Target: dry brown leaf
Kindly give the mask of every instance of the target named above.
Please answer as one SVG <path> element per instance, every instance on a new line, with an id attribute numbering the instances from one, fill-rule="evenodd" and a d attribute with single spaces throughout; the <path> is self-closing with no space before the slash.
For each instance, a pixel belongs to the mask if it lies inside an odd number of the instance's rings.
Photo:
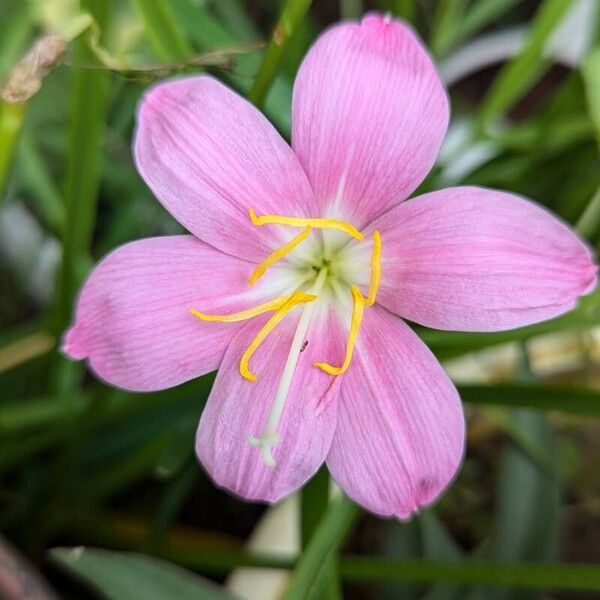
<path id="1" fill-rule="evenodd" d="M 66 51 L 69 44 L 63 39 L 55 34 L 49 34 L 38 39 L 24 57 L 13 68 L 6 83 L 0 91 L 0 98 L 7 103 L 21 103 L 26 101 L 34 95 L 41 87 L 42 81 L 52 68 L 58 64 Z"/>

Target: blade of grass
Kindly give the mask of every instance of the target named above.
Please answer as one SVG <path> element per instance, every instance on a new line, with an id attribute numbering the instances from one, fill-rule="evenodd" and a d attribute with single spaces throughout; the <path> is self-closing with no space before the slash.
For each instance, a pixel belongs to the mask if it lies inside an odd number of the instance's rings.
<path id="1" fill-rule="evenodd" d="M 149 2 L 145 0 L 129 0 L 144 23 L 146 33 L 154 51 L 158 58 L 166 62 L 171 61 L 184 61 L 192 55 L 192 49 L 187 40 L 179 29 L 172 12 L 172 8 L 166 0 L 153 0 Z M 199 22 L 198 27 L 203 26 Z"/>
<path id="2" fill-rule="evenodd" d="M 564 589 L 587 591 L 600 591 L 600 566 L 589 564 L 532 563 L 522 563 L 500 564 L 495 562 L 473 561 L 467 560 L 460 562 L 444 563 L 421 560 L 407 561 L 398 561 L 366 557 L 343 557 L 340 562 L 340 571 L 343 577 L 353 581 L 390 581 L 407 580 L 427 582 L 441 582 L 480 585 L 508 585 L 525 588 Z"/>
<path id="3" fill-rule="evenodd" d="M 52 550 L 51 557 L 53 562 L 77 577 L 87 582 L 96 590 L 109 600 L 236 600 L 229 592 L 213 583 L 167 562 L 140 554 L 118 552 L 95 548 L 78 548 L 74 549 L 59 548 Z"/>
<path id="4" fill-rule="evenodd" d="M 600 591 L 600 566 L 593 564 L 571 563 L 501 563 L 479 560 L 465 560 L 457 562 L 443 562 L 418 559 L 412 560 L 400 560 L 369 556 L 341 556 L 339 569 L 342 577 L 347 581 L 378 582 L 417 581 L 427 583 L 440 582 L 486 586 L 509 585 L 520 588 L 589 591 Z M 225 543 L 210 547 L 204 542 L 194 541 L 191 534 L 182 532 L 178 543 L 174 543 L 172 539 L 160 548 L 160 557 L 206 573 L 223 575 L 235 568 L 243 567 L 289 569 L 295 565 L 294 559 L 278 555 L 256 554 L 238 550 Z M 114 527 L 111 520 L 107 522 L 94 516 L 82 522 L 82 528 L 78 530 L 79 535 L 88 539 L 92 533 L 109 544 L 108 535 Z M 140 543 L 138 538 L 133 542 L 128 529 L 127 534 L 117 541 L 111 540 L 121 548 L 132 548 Z"/>
<path id="5" fill-rule="evenodd" d="M 2 19 L 0 19 L 0 79 L 4 79 L 12 66 L 17 60 L 25 48 L 28 40 L 34 29 L 35 25 L 31 9 L 29 2 L 18 2 L 6 3 L 1 4 L 3 9 Z"/>
<path id="6" fill-rule="evenodd" d="M 423 553 L 426 558 L 437 561 L 460 562 L 463 558 L 463 551 L 431 509 L 425 510 L 417 518 L 423 541 Z M 461 600 L 468 596 L 466 589 L 462 586 L 443 584 L 436 584 L 424 595 L 423 600 Z"/>
<path id="7" fill-rule="evenodd" d="M 301 492 L 301 541 L 303 549 L 307 546 L 319 524 L 321 518 L 326 511 L 329 501 L 329 488 L 330 484 L 328 470 L 323 466 L 313 478 L 304 487 Z"/>
<path id="8" fill-rule="evenodd" d="M 519 0 L 496 0 L 492 2 L 488 0 L 479 0 L 468 10 L 461 20 L 455 23 L 455 28 L 447 34 L 445 51 L 455 46 L 473 34 L 494 22 L 516 5 L 518 4 Z"/>
<path id="9" fill-rule="evenodd" d="M 462 21 L 467 5 L 466 0 L 444 0 L 439 2 L 436 9 L 432 28 L 430 45 L 435 56 L 443 56 L 452 43 L 453 37 L 453 32 L 457 30 L 458 24 Z"/>
<path id="10" fill-rule="evenodd" d="M 587 205 L 585 209 L 577 221 L 576 225 L 576 229 L 584 238 L 591 239 L 598 230 L 600 223 L 600 187 L 598 189 Z"/>
<path id="11" fill-rule="evenodd" d="M 287 589 L 283 596 L 283 600 L 306 600 L 312 596 L 318 588 L 319 582 L 329 564 L 329 557 L 334 554 L 343 541 L 359 514 L 358 507 L 346 497 L 342 496 L 331 503 L 323 516 L 308 545 L 300 557 Z"/>
<path id="12" fill-rule="evenodd" d="M 577 308 L 562 316 L 529 326 L 503 332 L 485 333 L 464 333 L 424 329 L 418 329 L 419 335 L 432 349 L 440 359 L 446 359 L 498 344 L 522 340 L 538 335 L 566 330 L 580 330 L 600 325 L 600 291 L 596 292 L 580 299 Z"/>
<path id="13" fill-rule="evenodd" d="M 39 428 L 50 429 L 55 422 L 60 422 L 80 414 L 88 407 L 89 397 L 81 395 L 73 398 L 60 396 L 53 398 L 44 398 L 14 402 L 0 405 L 0 434 L 8 433 L 12 434 L 21 433 L 29 429 Z"/>
<path id="14" fill-rule="evenodd" d="M 207 50 L 225 46 L 232 46 L 240 40 L 213 15 L 204 8 L 186 3 L 177 4 L 177 18 L 180 28 L 185 32 L 188 39 L 198 48 Z M 280 76 L 275 79 L 263 107 L 265 113 L 284 134 L 289 133 L 290 129 L 290 114 L 292 81 L 282 72 Z M 262 55 L 258 53 L 250 53 L 237 58 L 234 72 L 223 71 L 222 78 L 245 96 L 252 86 L 253 80 L 262 63 Z M 202 28 L 190 26 L 197 20 L 201 20 Z M 251 36 L 249 40 L 255 40 L 259 38 Z"/>
<path id="15" fill-rule="evenodd" d="M 390 8 L 394 15 L 402 18 L 411 23 L 415 24 L 416 14 L 416 4 L 415 0 L 392 0 Z"/>
<path id="16" fill-rule="evenodd" d="M 596 47 L 586 58 L 583 63 L 581 68 L 581 72 L 585 86 L 585 90 L 589 115 L 595 127 L 596 135 L 600 144 L 600 47 Z"/>
<path id="17" fill-rule="evenodd" d="M 65 191 L 66 218 L 63 239 L 63 254 L 59 277 L 55 320 L 53 324 L 57 334 L 62 332 L 69 321 L 73 298 L 82 278 L 82 267 L 89 258 L 96 213 L 102 166 L 104 125 L 107 114 L 109 74 L 105 70 L 74 67 L 72 74 L 70 120 Z M 110 2 L 97 3 L 90 0 L 82 0 L 82 8 L 91 12 L 102 32 L 106 24 Z M 74 43 L 74 64 L 85 64 L 93 58 L 85 40 L 81 38 Z"/>
<path id="18" fill-rule="evenodd" d="M 5 190 L 9 177 L 10 168 L 25 115 L 26 109 L 26 103 L 9 103 L 4 101 L 0 101 L 0 204 L 5 196 Z"/>
<path id="19" fill-rule="evenodd" d="M 35 207 L 37 215 L 48 229 L 58 236 L 62 236 L 65 214 L 64 205 L 59 191 L 55 185 L 45 164 L 34 137 L 31 132 L 25 129 L 22 134 L 17 153 L 17 165 L 20 173 L 19 186 L 28 192 L 35 203 Z"/>
<path id="20" fill-rule="evenodd" d="M 509 109 L 523 96 L 538 79 L 547 67 L 548 62 L 543 53 L 546 43 L 572 4 L 573 0 L 545 0 L 538 10 L 534 18 L 524 47 L 520 54 L 503 68 L 497 76 L 483 102 L 480 114 L 480 123 L 485 126 Z"/>
<path id="21" fill-rule="evenodd" d="M 529 408 L 544 411 L 559 411 L 581 416 L 600 417 L 600 392 L 592 389 L 558 385 L 548 385 L 536 383 L 526 383 L 516 382 L 490 386 L 482 385 L 459 385 L 458 389 L 461 397 L 465 402 L 476 405 L 497 405 L 512 408 Z"/>
<path id="22" fill-rule="evenodd" d="M 284 5 L 278 21 L 275 27 L 264 57 L 263 61 L 248 95 L 249 100 L 258 106 L 262 105 L 277 73 L 288 43 L 290 39 L 305 16 L 313 0 L 287 0 Z"/>
<path id="23" fill-rule="evenodd" d="M 500 562 L 550 561 L 555 559 L 559 526 L 561 488 L 558 473 L 556 446 L 552 430 L 545 415 L 527 410 L 512 411 L 511 426 L 522 432 L 518 447 L 509 445 L 500 456 L 500 469 L 496 503 L 496 526 L 491 551 L 492 557 Z M 490 591 L 486 597 L 490 600 L 527 600 L 529 596 L 504 586 Z M 527 446 L 540 450 L 542 465 L 532 460 Z"/>
<path id="24" fill-rule="evenodd" d="M 40 356 L 48 352 L 54 347 L 55 339 L 52 335 L 44 331 L 36 331 L 10 343 L 6 346 L 0 348 L 0 373 L 4 372 L 8 370 Z"/>
<path id="25" fill-rule="evenodd" d="M 304 487 L 301 492 L 301 508 L 300 512 L 301 522 L 301 541 L 303 550 L 307 547 L 318 526 L 320 521 L 327 509 L 329 502 L 330 479 L 327 468 L 323 466 L 312 479 Z M 320 583 L 315 584 L 315 597 L 326 599 L 336 598 L 340 596 L 336 574 L 335 563 L 335 555 L 330 557 L 328 568 L 323 570 Z"/>

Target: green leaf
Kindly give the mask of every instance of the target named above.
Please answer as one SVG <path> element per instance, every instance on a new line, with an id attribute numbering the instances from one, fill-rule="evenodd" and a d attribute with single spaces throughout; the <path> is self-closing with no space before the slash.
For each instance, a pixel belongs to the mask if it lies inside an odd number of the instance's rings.
<path id="1" fill-rule="evenodd" d="M 453 562 L 461 562 L 463 555 L 461 549 L 432 510 L 426 510 L 417 517 L 418 524 L 421 530 L 423 542 L 423 552 L 426 558 L 433 560 Z M 462 586 L 443 584 L 436 584 L 423 596 L 423 600 L 461 600 L 466 597 L 466 589 Z"/>
<path id="2" fill-rule="evenodd" d="M 59 190 L 55 185 L 45 164 L 44 159 L 31 132 L 26 127 L 22 134 L 17 154 L 17 164 L 20 176 L 19 181 L 20 187 L 28 192 L 35 203 L 34 207 L 43 224 L 57 236 L 62 236 L 65 217 L 64 205 Z"/>
<path id="3" fill-rule="evenodd" d="M 356 557 L 343 557 L 340 563 L 340 571 L 343 577 L 351 581 L 401 581 L 442 582 L 492 586 L 507 585 L 524 588 L 563 589 L 586 591 L 600 591 L 600 567 L 594 564 L 529 563 L 525 562 L 505 564 L 489 561 L 467 560 L 457 563 L 447 563 L 418 560 L 401 561 L 371 557 Z"/>
<path id="4" fill-rule="evenodd" d="M 579 330 L 600 325 L 600 289 L 593 293 L 580 299 L 577 308 L 557 318 L 529 326 L 502 332 L 486 333 L 464 333 L 417 328 L 417 331 L 422 339 L 430 346 L 438 358 L 443 360 L 451 358 L 490 346 L 507 342 L 525 340 L 535 335 L 548 333 L 570 329 Z"/>
<path id="5" fill-rule="evenodd" d="M 494 22 L 516 5 L 520 0 L 495 0 L 491 3 L 490 0 L 477 0 L 459 22 L 456 22 L 454 28 L 448 32 L 448 37 L 446 46 L 443 50 L 447 50 L 456 45 L 476 32 Z"/>
<path id="6" fill-rule="evenodd" d="M 50 551 L 51 560 L 78 578 L 88 583 L 109 600 L 233 600 L 234 596 L 211 582 L 165 561 L 139 554 L 112 551 L 90 548 L 56 548 Z"/>
<path id="7" fill-rule="evenodd" d="M 288 43 L 305 16 L 313 0 L 287 0 L 284 5 L 279 19 L 274 29 L 272 37 L 265 54 L 263 62 L 248 95 L 249 100 L 258 106 L 262 104 L 276 75 Z"/>
<path id="8" fill-rule="evenodd" d="M 589 202 L 581 215 L 577 221 L 576 228 L 579 233 L 584 237 L 591 239 L 600 226 L 600 188 L 598 188 L 596 192 Z"/>
<path id="9" fill-rule="evenodd" d="M 524 410 L 514 412 L 512 419 L 528 436 L 528 444 L 542 447 L 550 468 L 542 470 L 517 448 L 511 446 L 507 448 L 502 457 L 497 502 L 496 530 L 491 553 L 499 562 L 511 562 L 555 559 L 558 531 L 558 517 L 560 505 L 560 491 L 559 480 L 555 463 L 555 443 L 553 433 L 545 415 Z M 510 598 L 522 598 L 526 600 L 530 596 L 513 593 L 508 587 L 489 591 L 487 597 L 496 600 L 506 600 Z"/>
<path id="10" fill-rule="evenodd" d="M 582 65 L 581 71 L 584 81 L 588 108 L 591 119 L 594 124 L 598 140 L 600 144 L 600 47 L 597 47 L 587 56 Z"/>
<path id="11" fill-rule="evenodd" d="M 2 202 L 6 185 L 8 181 L 10 168 L 12 163 L 12 159 L 16 149 L 18 139 L 22 126 L 26 110 L 26 103 L 21 103 L 11 104 L 0 100 L 0 203 Z"/>
<path id="12" fill-rule="evenodd" d="M 470 404 L 483 405 L 496 405 L 513 408 L 530 408 L 545 411 L 559 411 L 584 416 L 600 417 L 600 391 L 586 388 L 561 385 L 551 385 L 523 382 L 514 382 L 492 385 L 459 385 L 458 389 L 462 400 Z"/>
<path id="13" fill-rule="evenodd" d="M 300 525 L 302 548 L 306 548 L 317 528 L 321 519 L 326 511 L 329 502 L 330 490 L 330 477 L 327 469 L 324 465 L 317 473 L 304 487 L 301 491 L 301 508 L 300 513 L 301 521 Z M 339 593 L 335 565 L 335 558 L 332 554 L 329 559 L 330 567 L 322 570 L 321 581 L 315 585 L 314 597 L 324 600 L 338 597 Z"/>
<path id="14" fill-rule="evenodd" d="M 130 0 L 132 4 L 143 21 L 147 35 L 154 51 L 159 58 L 164 61 L 184 61 L 192 55 L 192 49 L 176 23 L 170 3 L 164 0 Z M 203 25 L 199 22 L 193 26 L 200 27 Z"/>
<path id="15" fill-rule="evenodd" d="M 25 430 L 44 427 L 46 428 L 57 422 L 72 418 L 83 413 L 89 407 L 89 397 L 82 395 L 72 397 L 60 395 L 62 396 L 21 401 L 0 405 L 0 434 L 21 432 Z"/>
<path id="16" fill-rule="evenodd" d="M 65 199 L 66 216 L 63 240 L 63 253 L 58 285 L 56 313 L 54 326 L 56 333 L 62 333 L 70 318 L 73 298 L 84 274 L 85 261 L 89 256 L 95 222 L 103 159 L 103 140 L 109 93 L 109 74 L 102 70 L 77 67 L 72 69 L 72 80 Z M 106 25 L 110 3 L 94 3 L 86 1 L 81 5 L 85 9 L 89 9 L 100 26 Z M 76 63 L 85 64 L 91 56 L 85 40 L 80 38 L 74 44 L 74 59 Z"/>
<path id="17" fill-rule="evenodd" d="M 435 13 L 430 45 L 435 56 L 442 56 L 451 45 L 454 37 L 454 33 L 457 29 L 460 22 L 462 22 L 467 5 L 466 0 L 441 0 L 438 4 Z"/>
<path id="18" fill-rule="evenodd" d="M 226 27 L 209 12 L 204 7 L 193 4 L 188 0 L 177 0 L 174 4 L 178 24 L 189 40 L 196 46 L 203 49 L 210 50 L 220 47 L 228 47 L 239 42 L 238 38 Z M 264 112 L 282 132 L 288 133 L 290 129 L 291 93 L 292 81 L 282 72 L 273 82 L 264 104 Z M 228 83 L 243 94 L 247 94 L 251 88 L 254 78 L 262 63 L 262 55 L 258 53 L 251 53 L 237 57 L 235 72 L 222 72 L 222 78 Z M 196 21 L 200 21 L 203 27 L 196 27 Z M 257 36 L 251 36 L 248 40 L 256 40 Z"/>
<path id="19" fill-rule="evenodd" d="M 306 549 L 300 557 L 284 596 L 284 600 L 306 600 L 314 594 L 315 588 L 319 586 L 324 572 L 330 565 L 329 558 L 340 546 L 359 513 L 357 506 L 342 495 L 330 504 Z"/>
<path id="20" fill-rule="evenodd" d="M 392 520 L 379 522 L 382 529 L 381 534 L 376 536 L 377 545 L 374 549 L 378 555 L 396 560 L 405 560 L 423 556 L 423 541 L 418 520 L 412 519 L 406 522 Z M 376 585 L 376 597 L 381 600 L 396 600 L 400 598 L 404 600 L 421 600 L 428 587 L 420 583 L 402 582 L 388 582 Z"/>
<path id="21" fill-rule="evenodd" d="M 595 564 L 538 562 L 502 563 L 486 560 L 467 559 L 456 562 L 446 562 L 417 559 L 399 559 L 370 556 L 343 555 L 339 560 L 339 573 L 345 581 L 389 582 L 412 581 L 432 584 L 439 582 L 486 586 L 510 585 L 515 587 L 591 591 L 600 591 L 600 566 Z M 295 559 L 286 556 L 251 553 L 223 544 L 211 546 L 203 538 L 200 542 L 187 532 L 177 543 L 173 542 L 155 549 L 168 559 L 194 569 L 220 575 L 227 574 L 232 568 L 247 567 L 289 569 L 294 567 Z M 109 542 L 127 546 L 138 543 L 130 529 L 125 529 L 117 539 L 114 535 L 115 520 L 100 519 L 94 514 L 79 531 L 80 536 L 91 530 L 102 539 L 111 537 Z M 295 591 L 305 593 L 296 597 L 306 598 L 312 586 L 307 580 L 299 587 L 298 577 L 294 575 Z M 348 517 L 348 506 L 341 506 L 337 502 L 332 510 L 342 510 L 338 520 L 345 521 Z M 311 556 L 309 562 L 313 563 L 309 569 L 302 567 L 305 575 L 316 574 L 320 569 Z M 297 565 L 306 564 L 306 552 Z M 333 546 L 339 545 L 339 538 L 336 533 Z M 338 527 L 343 536 L 348 526 Z M 327 528 L 332 524 L 329 517 Z"/>
<path id="22" fill-rule="evenodd" d="M 547 41 L 554 30 L 572 4 L 574 0 L 545 0 L 536 13 L 523 49 L 518 56 L 503 68 L 496 78 L 482 105 L 480 116 L 481 123 L 486 125 L 514 105 L 530 88 L 538 79 L 547 67 L 548 63 L 543 53 Z"/>
<path id="23" fill-rule="evenodd" d="M 411 23 L 415 24 L 417 9 L 415 0 L 390 0 L 388 9 L 392 11 L 394 15 L 402 18 Z"/>
<path id="24" fill-rule="evenodd" d="M 317 473 L 304 487 L 301 492 L 301 532 L 302 548 L 306 547 L 318 526 L 321 519 L 326 511 L 329 501 L 329 493 L 330 483 L 329 474 L 326 468 L 322 467 Z"/>

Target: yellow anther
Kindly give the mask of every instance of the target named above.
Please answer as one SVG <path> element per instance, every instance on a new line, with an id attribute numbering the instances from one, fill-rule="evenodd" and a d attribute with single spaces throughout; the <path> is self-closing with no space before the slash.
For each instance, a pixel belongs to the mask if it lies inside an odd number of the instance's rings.
<path id="1" fill-rule="evenodd" d="M 374 231 L 373 236 L 373 247 L 371 257 L 371 270 L 369 291 L 365 302 L 365 306 L 372 306 L 375 301 L 380 282 L 381 268 L 380 269 L 381 247 L 381 237 L 379 231 Z"/>
<path id="2" fill-rule="evenodd" d="M 256 381 L 256 375 L 249 370 L 249 360 L 268 335 L 291 310 L 297 305 L 310 302 L 316 300 L 317 296 L 300 291 L 296 291 L 288 297 L 288 299 L 267 322 L 261 329 L 245 351 L 241 358 L 239 367 L 240 373 L 243 377 L 252 382 Z"/>
<path id="3" fill-rule="evenodd" d="M 202 320 L 212 322 L 235 322 L 249 319 L 269 311 L 275 311 L 280 309 L 292 298 L 293 294 L 289 294 L 264 303 L 243 311 L 227 315 L 214 315 L 203 313 L 191 308 L 190 312 L 195 316 Z"/>
<path id="4" fill-rule="evenodd" d="M 353 307 L 350 327 L 343 364 L 339 368 L 326 363 L 321 362 L 315 363 L 315 366 L 332 375 L 341 375 L 347 370 L 351 362 L 354 349 L 362 320 L 365 303 L 365 299 L 360 290 L 356 286 L 352 286 L 351 290 L 353 301 Z"/>
<path id="5" fill-rule="evenodd" d="M 295 227 L 306 227 L 310 226 L 316 229 L 334 229 L 342 231 L 354 238 L 358 240 L 364 240 L 364 235 L 350 224 L 340 220 L 325 218 L 308 218 L 292 217 L 276 215 L 267 215 L 257 216 L 253 209 L 249 209 L 249 215 L 253 225 L 260 226 L 267 224 L 277 224 Z"/>
<path id="6" fill-rule="evenodd" d="M 312 229 L 309 225 L 304 230 L 278 249 L 273 252 L 264 260 L 258 265 L 251 275 L 248 281 L 249 285 L 253 286 L 259 278 L 263 276 L 268 269 L 291 252 L 303 241 L 308 237 Z"/>

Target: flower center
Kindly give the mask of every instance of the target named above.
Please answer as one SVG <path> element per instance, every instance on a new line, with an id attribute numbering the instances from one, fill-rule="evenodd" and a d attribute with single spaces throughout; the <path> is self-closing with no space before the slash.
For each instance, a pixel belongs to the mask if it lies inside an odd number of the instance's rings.
<path id="1" fill-rule="evenodd" d="M 274 402 L 262 435 L 248 438 L 251 444 L 261 448 L 264 462 L 269 466 L 276 465 L 270 449 L 279 441 L 278 427 L 296 366 L 315 307 L 314 301 L 328 293 L 344 301 L 349 288 L 352 304 L 352 311 L 344 359 L 341 365 L 335 366 L 325 362 L 316 362 L 314 366 L 333 376 L 342 375 L 349 367 L 361 325 L 364 308 L 374 304 L 380 281 L 381 238 L 379 232 L 374 231 L 370 263 L 370 275 L 368 291 L 365 297 L 359 287 L 352 282 L 353 261 L 345 261 L 339 257 L 339 252 L 323 250 L 309 262 L 297 267 L 297 289 L 291 293 L 240 312 L 227 315 L 211 315 L 192 309 L 192 314 L 204 321 L 234 322 L 248 319 L 267 312 L 274 312 L 246 349 L 240 359 L 240 375 L 252 383 L 258 378 L 250 369 L 250 358 L 269 335 L 290 311 L 300 306 L 304 306 L 282 374 Z M 302 228 L 301 232 L 270 254 L 257 266 L 249 277 L 248 284 L 252 287 L 274 265 L 289 255 L 308 238 L 314 230 L 337 230 L 360 242 L 364 242 L 364 235 L 349 223 L 335 219 L 321 218 L 303 218 L 275 215 L 257 216 L 251 208 L 249 214 L 252 223 L 258 227 L 271 224 Z"/>

